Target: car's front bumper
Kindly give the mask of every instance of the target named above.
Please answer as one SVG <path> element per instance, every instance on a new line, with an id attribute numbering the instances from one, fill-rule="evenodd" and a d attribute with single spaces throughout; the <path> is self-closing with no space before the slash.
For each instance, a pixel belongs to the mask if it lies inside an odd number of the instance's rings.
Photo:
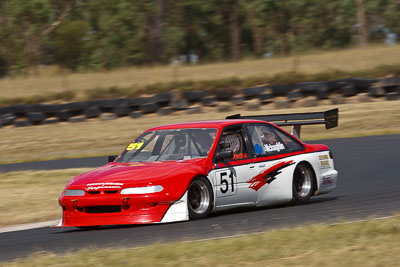
<path id="1" fill-rule="evenodd" d="M 150 195 L 132 196 L 120 196 L 122 195 L 100 197 L 98 196 L 73 197 L 69 196 L 64 196 L 60 198 L 59 203 L 62 208 L 62 218 L 57 227 L 84 226 L 110 225 L 129 224 L 142 224 L 164 222 L 187 220 L 188 218 L 187 211 L 186 194 L 180 200 L 176 201 L 165 199 L 160 199 L 159 197 Z"/>

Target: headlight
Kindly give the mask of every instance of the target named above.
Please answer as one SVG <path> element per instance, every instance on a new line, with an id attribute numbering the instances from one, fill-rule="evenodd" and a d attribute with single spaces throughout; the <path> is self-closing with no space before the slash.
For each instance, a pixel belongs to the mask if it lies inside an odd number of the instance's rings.
<path id="1" fill-rule="evenodd" d="M 157 185 L 157 186 L 138 187 L 132 188 L 125 188 L 121 190 L 121 194 L 125 195 L 126 194 L 144 194 L 160 192 L 164 189 L 163 188 L 161 185 Z"/>
<path id="2" fill-rule="evenodd" d="M 64 195 L 67 196 L 84 196 L 85 194 L 86 193 L 82 190 L 66 190 Z"/>

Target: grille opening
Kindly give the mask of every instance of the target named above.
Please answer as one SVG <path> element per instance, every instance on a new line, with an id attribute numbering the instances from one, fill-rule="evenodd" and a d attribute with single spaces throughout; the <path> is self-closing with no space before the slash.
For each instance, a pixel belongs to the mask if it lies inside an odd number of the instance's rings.
<path id="1" fill-rule="evenodd" d="M 105 190 L 104 193 L 109 194 L 114 194 L 118 192 L 118 190 Z"/>
<path id="2" fill-rule="evenodd" d="M 113 206 L 91 206 L 85 207 L 85 212 L 88 213 L 110 213 L 121 212 L 122 210 L 121 205 L 115 205 Z"/>
<path id="3" fill-rule="evenodd" d="M 76 210 L 80 212 L 83 212 L 84 211 L 82 207 L 77 207 Z"/>
<path id="4" fill-rule="evenodd" d="M 87 191 L 88 194 L 94 194 L 92 195 L 96 194 L 100 194 L 100 191 Z"/>

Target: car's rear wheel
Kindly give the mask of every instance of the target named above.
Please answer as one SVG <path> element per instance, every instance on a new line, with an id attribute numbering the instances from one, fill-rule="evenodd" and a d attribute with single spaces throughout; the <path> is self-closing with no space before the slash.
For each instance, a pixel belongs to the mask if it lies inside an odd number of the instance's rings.
<path id="1" fill-rule="evenodd" d="M 315 189 L 315 182 L 313 170 L 306 164 L 302 163 L 297 165 L 294 172 L 293 177 L 292 189 L 293 191 L 293 204 L 303 204 L 307 203 L 313 194 Z"/>
<path id="2" fill-rule="evenodd" d="M 208 216 L 212 209 L 213 197 L 212 189 L 209 182 L 203 177 L 198 177 L 193 179 L 189 186 L 188 191 L 188 203 L 189 217 L 191 220 L 202 219 Z"/>

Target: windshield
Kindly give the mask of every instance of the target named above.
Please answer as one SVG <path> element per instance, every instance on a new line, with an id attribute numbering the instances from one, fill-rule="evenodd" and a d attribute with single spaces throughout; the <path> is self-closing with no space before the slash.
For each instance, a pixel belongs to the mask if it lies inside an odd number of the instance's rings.
<path id="1" fill-rule="evenodd" d="M 217 131 L 216 129 L 205 128 L 197 129 L 176 129 L 145 132 L 129 145 L 116 162 L 130 162 L 153 161 L 183 160 L 206 157 L 210 150 L 214 141 Z"/>

